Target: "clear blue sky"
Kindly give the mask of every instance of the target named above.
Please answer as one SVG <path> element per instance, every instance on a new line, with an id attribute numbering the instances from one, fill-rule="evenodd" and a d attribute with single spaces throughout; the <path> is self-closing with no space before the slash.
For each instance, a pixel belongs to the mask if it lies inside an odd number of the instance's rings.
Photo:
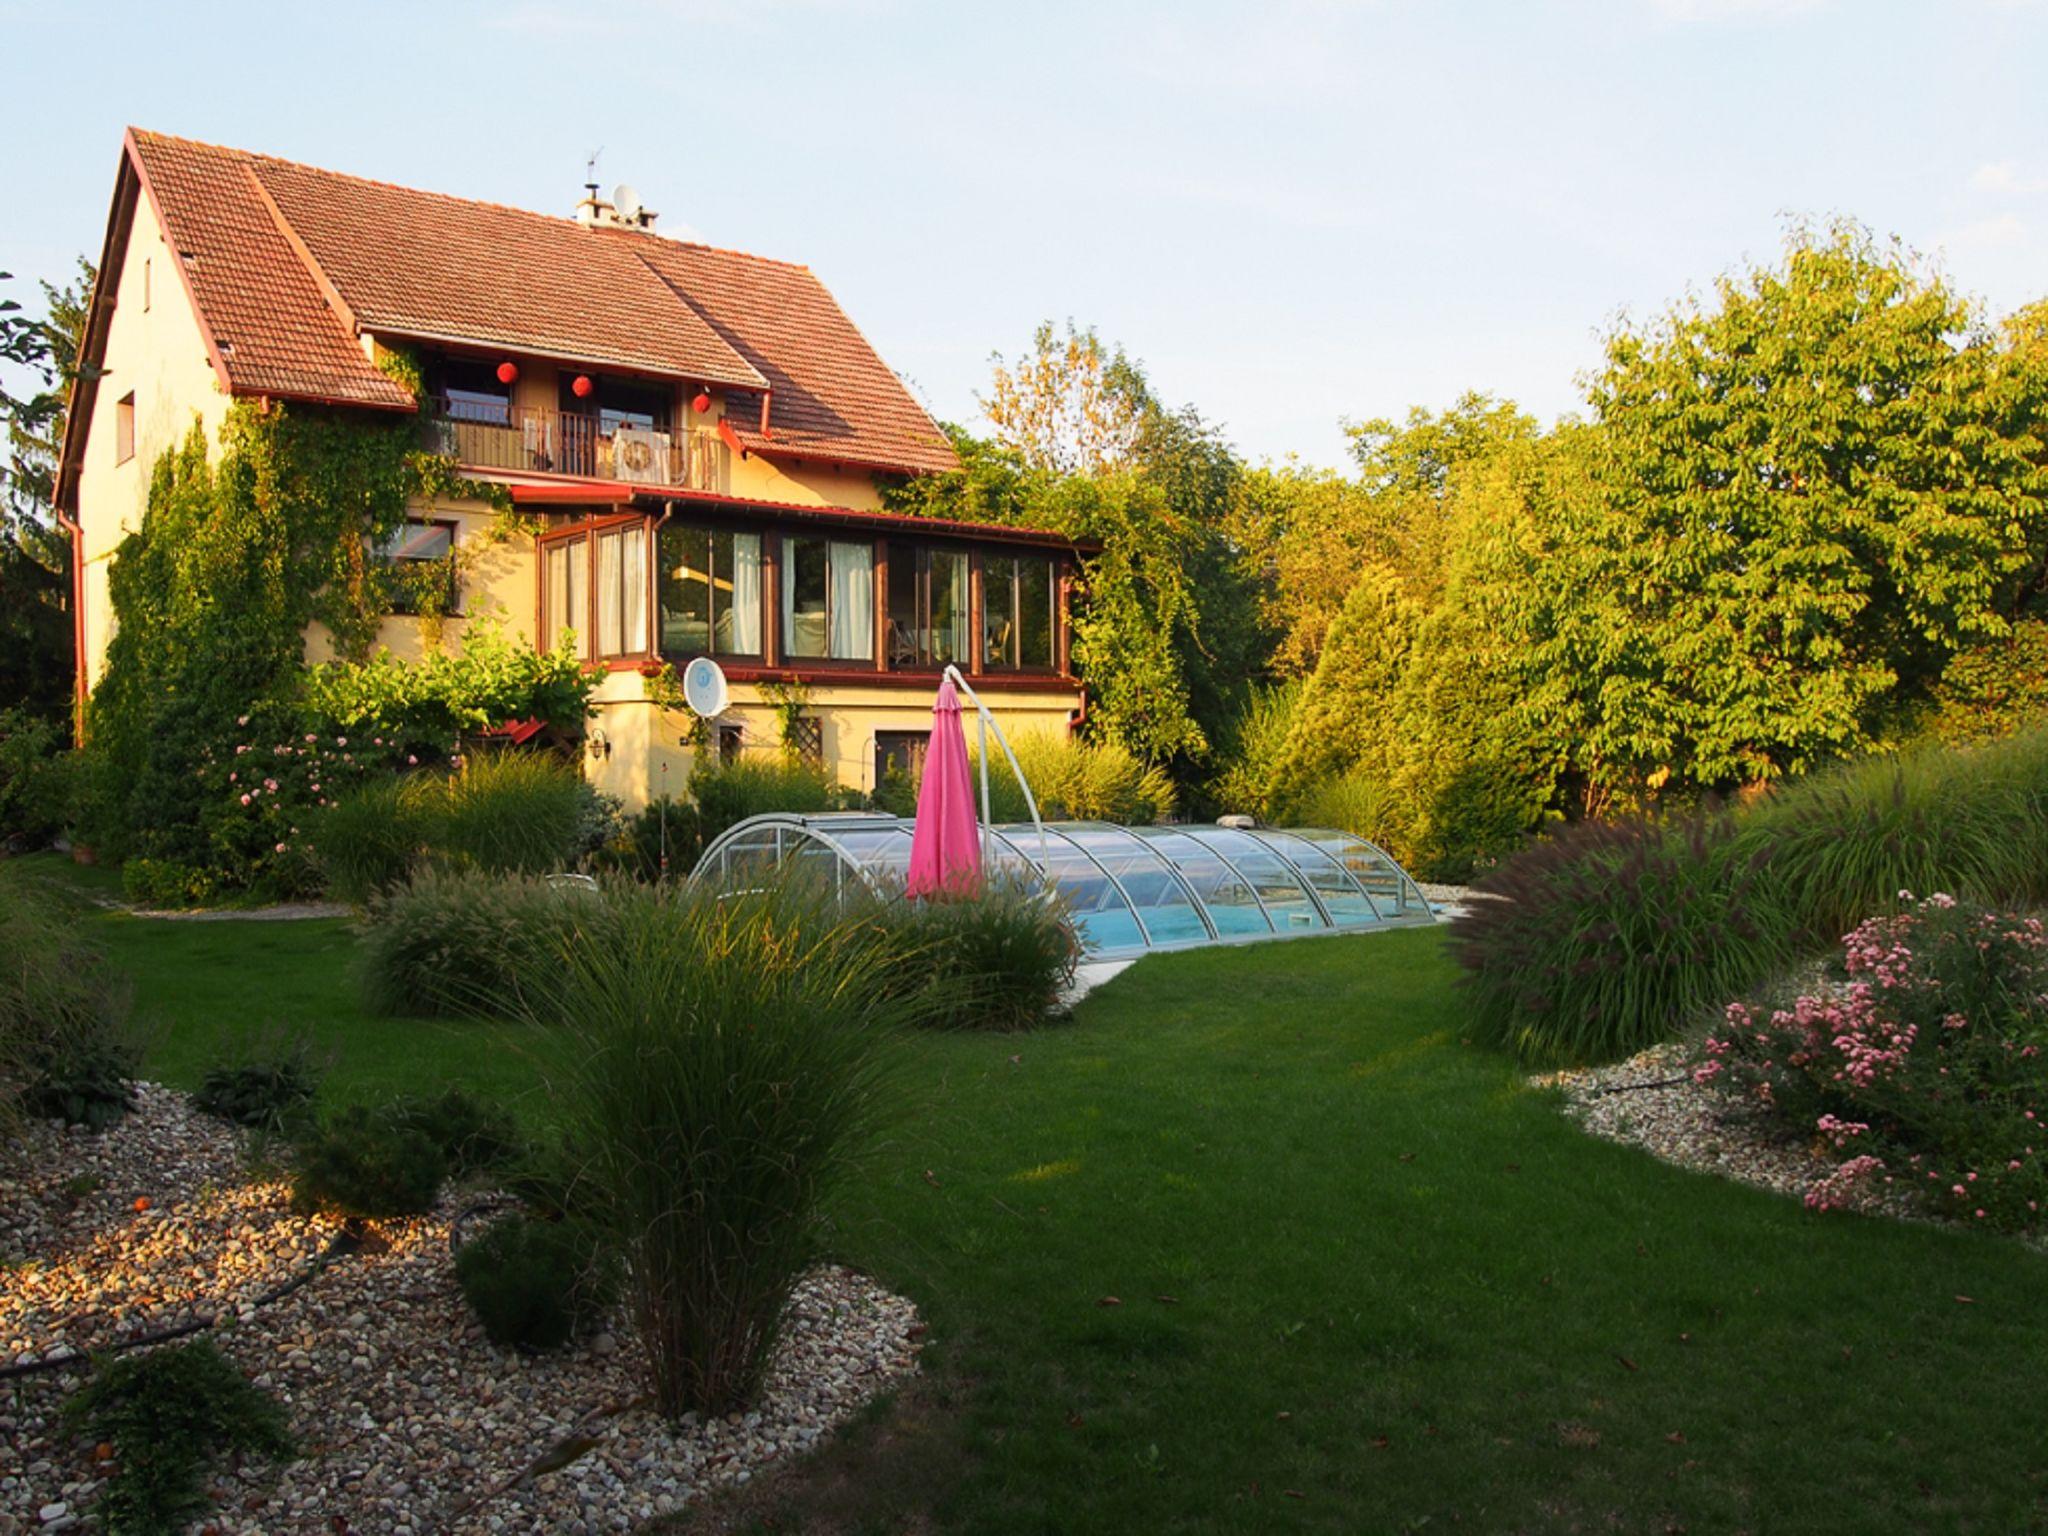
<path id="1" fill-rule="evenodd" d="M 630 180 L 671 231 L 810 264 L 941 418 L 972 421 L 992 350 L 1018 351 L 1040 318 L 1073 316 L 1141 357 L 1167 400 L 1194 402 L 1252 456 L 1341 462 L 1340 418 L 1392 415 L 1484 387 L 1548 416 L 1574 408 L 1601 329 L 1620 311 L 1651 312 L 1735 263 L 1776 253 L 1786 214 L 1852 215 L 1931 254 L 1996 313 L 2048 294 L 2048 5 L 2020 0 L 1610 0 L 1582 3 L 976 3 L 909 0 L 502 0 L 496 4 L 0 4 L 9 86 L 0 102 L 7 161 L 0 266 L 26 277 L 63 275 L 75 252 L 98 252 L 122 125 L 130 122 L 410 184 L 566 214 L 596 147 L 604 184 Z"/>

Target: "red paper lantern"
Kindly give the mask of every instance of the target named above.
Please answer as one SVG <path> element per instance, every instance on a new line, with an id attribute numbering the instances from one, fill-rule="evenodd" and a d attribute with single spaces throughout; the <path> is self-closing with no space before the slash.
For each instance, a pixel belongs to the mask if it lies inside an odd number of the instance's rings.
<path id="1" fill-rule="evenodd" d="M 508 360 L 500 363 L 496 370 L 496 376 L 499 382 L 508 386 L 516 382 L 519 376 L 519 369 L 514 362 Z"/>
<path id="2" fill-rule="evenodd" d="M 711 406 L 711 398 L 707 391 L 700 390 L 693 399 L 692 404 L 693 410 L 698 414 L 707 414 Z"/>
<path id="3" fill-rule="evenodd" d="M 577 375 L 571 385 L 572 393 L 578 398 L 587 398 L 594 392 L 594 383 L 588 375 Z"/>

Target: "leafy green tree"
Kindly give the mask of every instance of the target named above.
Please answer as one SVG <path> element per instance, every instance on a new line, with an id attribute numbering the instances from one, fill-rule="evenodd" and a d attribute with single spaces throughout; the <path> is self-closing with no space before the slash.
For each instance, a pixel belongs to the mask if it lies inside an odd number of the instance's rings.
<path id="1" fill-rule="evenodd" d="M 1617 329 L 1592 389 L 1594 494 L 1569 507 L 1545 581 L 1561 596 L 1541 663 L 1576 688 L 1589 762 L 1646 788 L 1729 785 L 1778 777 L 1869 745 L 1886 711 L 1930 688 L 1955 650 L 2001 635 L 2040 574 L 2048 533 L 2043 370 L 1981 327 L 1967 304 L 1907 253 L 1847 224 L 1793 233 L 1784 263 L 1722 279 L 1712 304 L 1688 302 L 1646 327 Z"/>
<path id="2" fill-rule="evenodd" d="M 21 707 L 47 718 L 60 718 L 68 705 L 73 673 L 71 622 L 66 609 L 69 596 L 69 540 L 54 516 L 54 480 L 94 272 L 81 258 L 77 280 L 65 288 L 42 284 L 47 315 L 39 320 L 28 318 L 14 299 L 0 299 L 0 357 L 25 370 L 42 387 L 19 397 L 0 389 L 0 412 L 6 419 L 7 453 L 0 469 L 4 506 L 0 506 L 0 706 Z"/>
<path id="3" fill-rule="evenodd" d="M 1244 468 L 1216 429 L 1191 408 L 1169 409 L 1158 400 L 1137 363 L 1069 326 L 1064 340 L 1047 324 L 1034 337 L 1035 351 L 1015 364 L 999 365 L 997 392 L 985 403 L 998 429 L 992 441 L 949 428 L 963 467 L 885 491 L 893 511 L 1046 528 L 1102 546 L 1084 562 L 1072 630 L 1074 661 L 1090 685 L 1090 731 L 1191 783 L 1248 680 L 1263 673 L 1268 645 L 1253 579 L 1235 539 Z"/>

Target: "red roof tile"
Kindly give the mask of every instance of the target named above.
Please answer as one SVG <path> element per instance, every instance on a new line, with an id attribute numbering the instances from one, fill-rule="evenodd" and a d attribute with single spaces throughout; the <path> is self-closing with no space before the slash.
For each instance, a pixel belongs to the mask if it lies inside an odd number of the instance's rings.
<path id="1" fill-rule="evenodd" d="M 873 349 L 823 285 L 807 268 L 700 245 L 660 239 L 629 231 L 613 231 L 608 238 L 634 246 L 653 269 L 690 301 L 767 379 L 772 389 L 769 436 L 760 433 L 759 399 L 728 398 L 727 414 L 748 450 L 915 470 L 946 471 L 958 467 L 950 442 Z"/>
<path id="2" fill-rule="evenodd" d="M 133 130 L 133 160 L 186 270 L 203 325 L 218 343 L 216 360 L 232 391 L 405 409 L 411 399 L 365 357 L 357 332 L 453 339 L 637 370 L 723 388 L 734 425 L 750 452 L 811 457 L 894 470 L 948 470 L 958 463 L 947 440 L 809 269 L 626 229 L 588 229 L 572 220 L 398 187 L 240 151 Z M 760 432 L 760 392 L 770 391 L 770 432 Z"/>
<path id="3" fill-rule="evenodd" d="M 407 409 L 415 403 L 403 387 L 377 369 L 342 324 L 257 191 L 247 169 L 248 156 L 136 130 L 131 135 L 140 176 L 164 226 L 166 241 L 178 257 L 220 367 L 232 391 Z"/>

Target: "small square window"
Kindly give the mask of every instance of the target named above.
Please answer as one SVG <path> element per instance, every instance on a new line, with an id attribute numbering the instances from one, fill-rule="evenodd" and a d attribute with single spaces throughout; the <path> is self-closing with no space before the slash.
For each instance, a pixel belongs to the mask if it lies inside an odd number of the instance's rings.
<path id="1" fill-rule="evenodd" d="M 454 554 L 456 523 L 443 520 L 408 519 L 384 544 L 378 554 L 392 571 L 391 607 L 394 614 L 417 615 L 424 610 L 438 611 L 443 617 L 458 612 L 459 589 Z"/>
<path id="2" fill-rule="evenodd" d="M 115 460 L 117 464 L 126 462 L 133 458 L 135 453 L 136 408 L 134 394 L 131 392 L 117 400 L 115 422 Z"/>

